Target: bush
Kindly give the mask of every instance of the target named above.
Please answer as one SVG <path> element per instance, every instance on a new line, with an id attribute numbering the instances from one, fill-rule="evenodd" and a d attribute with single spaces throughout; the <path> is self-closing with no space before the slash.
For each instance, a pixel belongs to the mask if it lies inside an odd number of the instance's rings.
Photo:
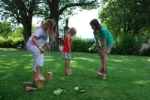
<path id="1" fill-rule="evenodd" d="M 78 37 L 73 40 L 72 44 L 73 44 L 72 49 L 73 51 L 76 51 L 76 52 L 95 52 L 95 48 L 92 47 L 90 46 L 93 46 L 94 43 L 95 43 L 93 39 L 83 39 Z M 90 48 L 91 48 L 91 49 Z M 89 50 L 90 49 L 90 50 Z"/>
<path id="2" fill-rule="evenodd" d="M 15 48 L 20 44 L 24 44 L 24 40 L 22 39 L 15 39 L 11 38 L 5 39 L 1 37 L 0 40 L 0 47 L 3 48 Z"/>
<path id="3" fill-rule="evenodd" d="M 117 54 L 121 54 L 126 55 L 124 54 L 129 55 L 138 54 L 141 47 L 141 42 L 140 37 L 130 34 L 126 33 L 127 34 L 120 34 L 117 38 L 115 42 L 114 48 L 113 49 L 113 53 Z"/>

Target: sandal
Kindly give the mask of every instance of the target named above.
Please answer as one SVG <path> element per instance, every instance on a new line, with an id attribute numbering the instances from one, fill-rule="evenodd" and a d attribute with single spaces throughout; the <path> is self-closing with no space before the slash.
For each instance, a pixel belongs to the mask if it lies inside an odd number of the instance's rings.
<path id="1" fill-rule="evenodd" d="M 36 89 L 38 89 L 33 87 L 33 83 L 30 81 L 27 82 L 23 82 L 25 85 L 26 83 L 26 92 L 30 92 Z"/>
<path id="2" fill-rule="evenodd" d="M 38 89 L 31 86 L 28 86 L 27 84 L 26 88 L 26 92 L 30 92 L 36 89 Z"/>
<path id="3" fill-rule="evenodd" d="M 59 95 L 65 92 L 66 91 L 65 88 L 60 88 L 56 90 L 52 93 L 55 95 Z"/>
<path id="4" fill-rule="evenodd" d="M 85 90 L 83 87 L 79 86 L 80 87 L 75 87 L 74 90 L 82 93 L 86 91 Z"/>

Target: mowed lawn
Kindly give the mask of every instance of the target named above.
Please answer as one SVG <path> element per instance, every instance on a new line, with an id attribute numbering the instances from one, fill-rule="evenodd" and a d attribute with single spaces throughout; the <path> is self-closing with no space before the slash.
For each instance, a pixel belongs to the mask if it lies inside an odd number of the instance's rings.
<path id="1" fill-rule="evenodd" d="M 111 55 L 113 54 L 108 55 L 109 60 L 107 70 L 107 78 L 104 80 L 99 78 L 97 72 L 100 67 L 100 61 L 99 56 L 95 53 L 90 53 L 74 52 L 72 53 L 71 68 L 73 71 L 73 76 L 66 76 L 64 73 L 64 61 L 61 57 L 61 51 L 47 51 L 47 55 L 45 57 L 45 65 L 41 69 L 42 74 L 45 78 L 47 72 L 53 72 L 53 76 L 51 81 L 45 81 L 43 84 L 43 88 L 38 89 L 31 92 L 26 92 L 25 87 L 24 81 L 29 81 L 32 77 L 32 70 L 33 62 L 32 55 L 27 51 L 23 50 L 7 49 L 1 48 L 0 51 L 0 100 L 150 100 L 150 57 L 139 56 L 119 55 Z M 65 88 L 67 91 L 62 94 L 57 96 L 53 95 L 53 91 L 57 90 L 59 88 Z M 84 87 L 86 91 L 83 93 L 75 92 L 73 87 L 80 86 Z"/>

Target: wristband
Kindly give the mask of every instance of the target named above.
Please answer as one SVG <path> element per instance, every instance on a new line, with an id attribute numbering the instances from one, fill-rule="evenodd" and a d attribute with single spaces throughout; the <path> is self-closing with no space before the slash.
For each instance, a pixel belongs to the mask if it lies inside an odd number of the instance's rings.
<path id="1" fill-rule="evenodd" d="M 43 48 L 41 47 L 40 45 L 39 49 Z"/>

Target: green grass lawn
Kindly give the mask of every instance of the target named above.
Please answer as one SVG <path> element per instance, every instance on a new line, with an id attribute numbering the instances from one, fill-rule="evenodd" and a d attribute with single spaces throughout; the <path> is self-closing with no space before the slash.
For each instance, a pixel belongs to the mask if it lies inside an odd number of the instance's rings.
<path id="1" fill-rule="evenodd" d="M 100 79 L 97 73 L 100 67 L 100 60 L 97 54 L 90 53 L 86 53 L 74 52 L 72 54 L 71 68 L 73 71 L 73 76 L 66 76 L 64 73 L 64 61 L 61 57 L 61 51 L 51 51 L 49 57 L 45 57 L 45 65 L 42 69 L 42 73 L 45 77 L 48 71 L 53 71 L 53 79 L 50 81 L 45 81 L 43 84 L 43 88 L 38 89 L 32 92 L 25 92 L 25 84 L 22 82 L 31 80 L 32 74 L 33 59 L 30 53 L 26 51 L 21 50 L 7 49 L 2 49 L 1 47 L 0 52 L 0 100 L 150 100 L 150 57 L 138 56 L 113 55 L 108 55 L 109 60 L 107 70 L 107 76 L 106 80 Z M 66 92 L 58 96 L 55 96 L 51 93 L 58 88 L 66 88 Z M 83 93 L 75 92 L 73 88 L 77 86 L 83 86 L 87 90 Z"/>

